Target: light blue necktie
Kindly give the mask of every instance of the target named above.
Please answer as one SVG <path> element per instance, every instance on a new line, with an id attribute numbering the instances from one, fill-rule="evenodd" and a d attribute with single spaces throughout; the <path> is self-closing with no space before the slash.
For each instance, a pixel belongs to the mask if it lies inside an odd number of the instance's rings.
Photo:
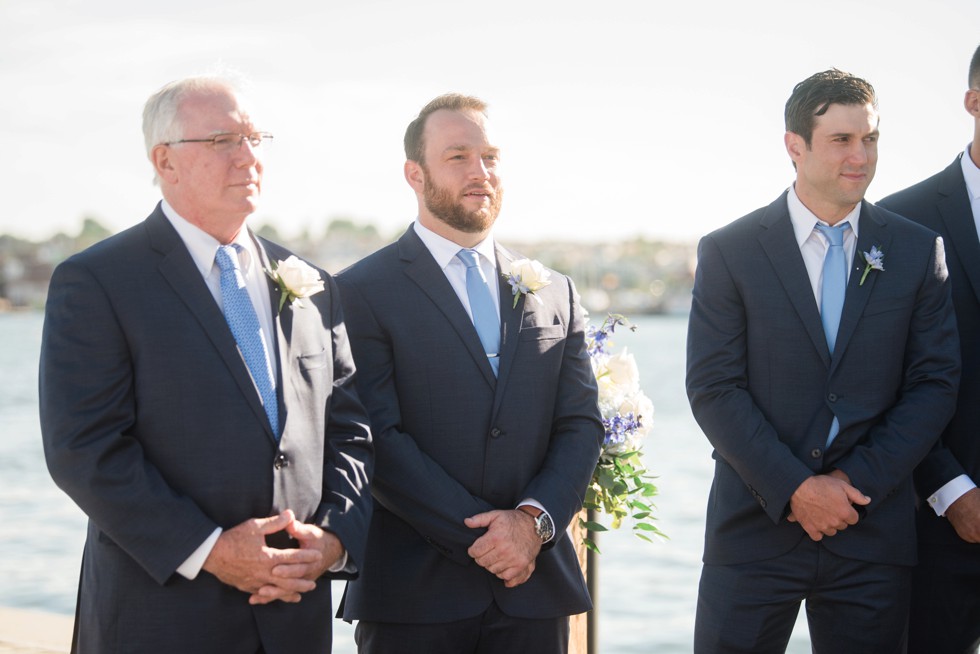
<path id="1" fill-rule="evenodd" d="M 274 434 L 279 438 L 278 402 L 271 374 L 271 361 L 261 330 L 257 315 L 249 296 L 239 263 L 238 252 L 242 249 L 239 244 L 219 246 L 216 255 L 216 261 L 220 269 L 220 283 L 224 315 L 261 397 L 263 405 Z"/>
<path id="2" fill-rule="evenodd" d="M 466 288 L 474 325 L 489 360 L 495 376 L 498 374 L 499 364 L 500 328 L 499 320 L 490 290 L 479 264 L 479 254 L 473 249 L 461 249 L 456 256 L 466 265 Z"/>
<path id="3" fill-rule="evenodd" d="M 824 261 L 822 277 L 822 287 L 820 307 L 821 318 L 831 356 L 834 351 L 845 297 L 847 281 L 847 263 L 843 245 L 844 234 L 850 228 L 849 221 L 842 224 L 832 227 L 817 223 L 816 227 L 825 237 L 829 245 Z M 839 421 L 835 415 L 829 432 L 826 445 L 829 446 L 839 432 Z"/>

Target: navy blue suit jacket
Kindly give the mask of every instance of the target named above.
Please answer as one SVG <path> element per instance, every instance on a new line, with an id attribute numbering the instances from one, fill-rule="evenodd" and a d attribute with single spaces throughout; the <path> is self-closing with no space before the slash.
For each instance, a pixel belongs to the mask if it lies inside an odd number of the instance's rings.
<path id="1" fill-rule="evenodd" d="M 944 239 L 960 342 L 963 371 L 955 414 L 941 437 L 941 441 L 916 470 L 915 477 L 917 489 L 921 498 L 926 499 L 946 483 L 962 474 L 968 474 L 975 482 L 980 480 L 980 343 L 980 244 L 960 161 L 958 156 L 945 170 L 915 185 L 885 198 L 879 204 L 924 225 L 942 235 Z M 932 509 L 924 505 L 918 513 L 919 537 L 924 542 L 947 544 L 962 549 L 972 560 L 980 562 L 980 545 L 968 543 L 960 539 L 948 521 L 937 516 Z"/>
<path id="2" fill-rule="evenodd" d="M 731 564 L 767 559 L 790 551 L 806 535 L 800 525 L 786 521 L 791 495 L 807 477 L 837 468 L 848 474 L 854 486 L 872 499 L 857 524 L 821 542 L 836 554 L 853 559 L 907 565 L 916 561 L 911 472 L 936 441 L 953 411 L 959 373 L 958 345 L 941 240 L 932 232 L 883 209 L 862 202 L 856 255 L 849 281 L 834 354 L 829 353 L 814 295 L 791 223 L 785 193 L 772 203 L 701 239 L 689 329 L 687 388 L 694 416 L 714 447 L 715 473 L 708 504 L 704 562 Z M 863 256 L 874 244 L 884 252 L 884 272 L 872 271 L 862 286 Z M 840 422 L 840 434 L 828 448 L 824 444 L 834 415 Z"/>
<path id="3" fill-rule="evenodd" d="M 53 276 L 47 301 L 40 367 L 41 426 L 48 466 L 54 480 L 91 518 L 83 559 L 76 622 L 76 652 L 202 653 L 255 651 L 320 654 L 330 649 L 330 583 L 322 583 L 298 604 L 248 605 L 248 595 L 222 583 L 204 571 L 192 582 L 174 571 L 218 526 L 229 529 L 248 519 L 293 509 L 299 519 L 336 533 L 346 548 L 354 571 L 361 565 L 371 506 L 367 488 L 372 452 L 367 417 L 354 388 L 354 369 L 334 282 L 321 270 L 327 289 L 305 301 L 306 309 L 284 307 L 274 318 L 279 363 L 277 376 L 282 435 L 277 443 L 231 331 L 188 251 L 159 207 L 143 222 L 59 264 Z M 263 240 L 270 259 L 286 259 L 288 251 Z M 271 305 L 277 309 L 279 292 L 270 281 Z"/>
<path id="4" fill-rule="evenodd" d="M 581 508 L 584 492 L 597 460 L 603 431 L 597 406 L 597 390 L 585 347 L 583 318 L 571 280 L 554 272 L 551 284 L 537 293 L 541 303 L 522 297 L 514 308 L 509 285 L 500 277 L 501 346 L 499 376 L 496 380 L 472 322 L 445 275 L 412 227 L 397 241 L 337 275 L 358 369 L 358 387 L 370 413 L 376 446 L 376 472 L 372 489 L 376 502 L 362 575 L 348 584 L 343 610 L 343 618 L 405 623 L 444 623 L 478 615 L 495 602 L 509 616 L 547 618 L 581 613 L 592 606 L 566 527 Z M 464 518 L 493 509 L 514 509 L 523 498 L 534 498 L 548 510 L 558 528 L 554 543 L 540 554 L 528 582 L 511 589 L 468 557 L 467 549 L 482 532 L 464 526 Z M 497 246 L 498 262 L 516 256 Z"/>

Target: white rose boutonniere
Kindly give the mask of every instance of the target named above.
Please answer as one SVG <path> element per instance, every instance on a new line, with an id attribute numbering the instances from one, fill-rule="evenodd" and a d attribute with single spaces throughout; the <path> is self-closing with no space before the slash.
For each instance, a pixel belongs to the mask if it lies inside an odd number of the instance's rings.
<path id="1" fill-rule="evenodd" d="M 550 284 L 550 272 L 537 260 L 522 259 L 511 262 L 501 261 L 502 274 L 512 288 L 514 299 L 512 307 L 515 309 L 521 295 L 533 297 L 540 304 L 540 298 L 536 297 L 535 293 Z"/>
<path id="2" fill-rule="evenodd" d="M 292 254 L 285 260 L 271 263 L 272 269 L 264 271 L 278 286 L 281 293 L 278 310 L 280 311 L 288 299 L 294 308 L 304 308 L 301 300 L 309 297 L 324 290 L 324 283 L 318 271 Z"/>

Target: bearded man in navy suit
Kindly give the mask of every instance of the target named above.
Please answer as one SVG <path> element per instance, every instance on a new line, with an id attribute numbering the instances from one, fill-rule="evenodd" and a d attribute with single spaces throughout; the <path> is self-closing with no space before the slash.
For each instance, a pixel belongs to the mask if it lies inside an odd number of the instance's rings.
<path id="1" fill-rule="evenodd" d="M 597 461 L 603 430 L 597 406 L 597 389 L 585 346 L 585 325 L 574 287 L 567 277 L 527 265 L 523 291 L 513 291 L 502 274 L 518 264 L 519 256 L 496 243 L 491 231 L 501 205 L 500 156 L 482 100 L 452 93 L 432 100 L 406 130 L 404 175 L 418 198 L 418 219 L 397 242 L 373 254 L 338 275 L 358 369 L 358 387 L 370 413 L 376 444 L 375 504 L 362 577 L 348 584 L 343 610 L 345 620 L 358 620 L 356 638 L 361 654 L 396 652 L 451 654 L 502 652 L 558 653 L 567 651 L 568 617 L 592 606 L 566 528 L 581 507 L 585 490 Z"/>
<path id="2" fill-rule="evenodd" d="M 694 415 L 714 448 L 715 473 L 708 505 L 704 557 L 695 628 L 695 652 L 783 652 L 804 599 L 814 651 L 838 654 L 901 653 L 909 600 L 910 571 L 916 561 L 912 470 L 932 447 L 953 411 L 959 374 L 957 338 L 941 239 L 933 232 L 863 200 L 877 162 L 878 116 L 875 92 L 868 82 L 834 69 L 816 74 L 796 86 L 786 105 L 785 146 L 796 170 L 795 184 L 770 204 L 702 238 L 689 327 L 687 389 Z"/>
<path id="3" fill-rule="evenodd" d="M 980 47 L 972 54 L 964 105 L 974 122 L 973 141 L 943 171 L 909 188 L 883 199 L 879 204 L 943 235 L 959 332 L 963 369 L 956 411 L 936 447 L 917 468 L 914 477 L 920 502 L 917 513 L 919 563 L 913 574 L 909 645 L 909 654 L 960 654 L 977 651 L 980 644 L 980 489 L 976 488 L 980 478 L 980 319 L 980 240 L 977 233 L 980 222 Z"/>
<path id="4" fill-rule="evenodd" d="M 335 285 L 327 274 L 293 258 L 284 248 L 255 236 L 244 223 L 257 207 L 263 172 L 262 153 L 272 135 L 259 131 L 230 81 L 205 76 L 171 83 L 149 98 L 144 111 L 144 137 L 164 199 L 145 221 L 67 260 L 54 271 L 47 302 L 40 369 L 41 426 L 48 466 L 53 478 L 90 517 L 76 612 L 74 653 L 324 653 L 331 648 L 329 576 L 349 578 L 360 568 L 371 507 L 367 488 L 373 454 L 367 417 L 354 388 L 354 369 Z M 277 283 L 266 276 L 278 260 Z"/>

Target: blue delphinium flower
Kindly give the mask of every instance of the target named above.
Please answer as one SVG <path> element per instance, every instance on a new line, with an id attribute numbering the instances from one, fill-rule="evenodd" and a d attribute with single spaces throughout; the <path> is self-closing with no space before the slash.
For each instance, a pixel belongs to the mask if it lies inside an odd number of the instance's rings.
<path id="1" fill-rule="evenodd" d="M 863 256 L 866 262 L 866 266 L 860 279 L 859 286 L 863 285 L 868 275 L 871 270 L 884 271 L 883 261 L 884 253 L 876 246 L 872 246 L 870 252 L 862 252 Z"/>

